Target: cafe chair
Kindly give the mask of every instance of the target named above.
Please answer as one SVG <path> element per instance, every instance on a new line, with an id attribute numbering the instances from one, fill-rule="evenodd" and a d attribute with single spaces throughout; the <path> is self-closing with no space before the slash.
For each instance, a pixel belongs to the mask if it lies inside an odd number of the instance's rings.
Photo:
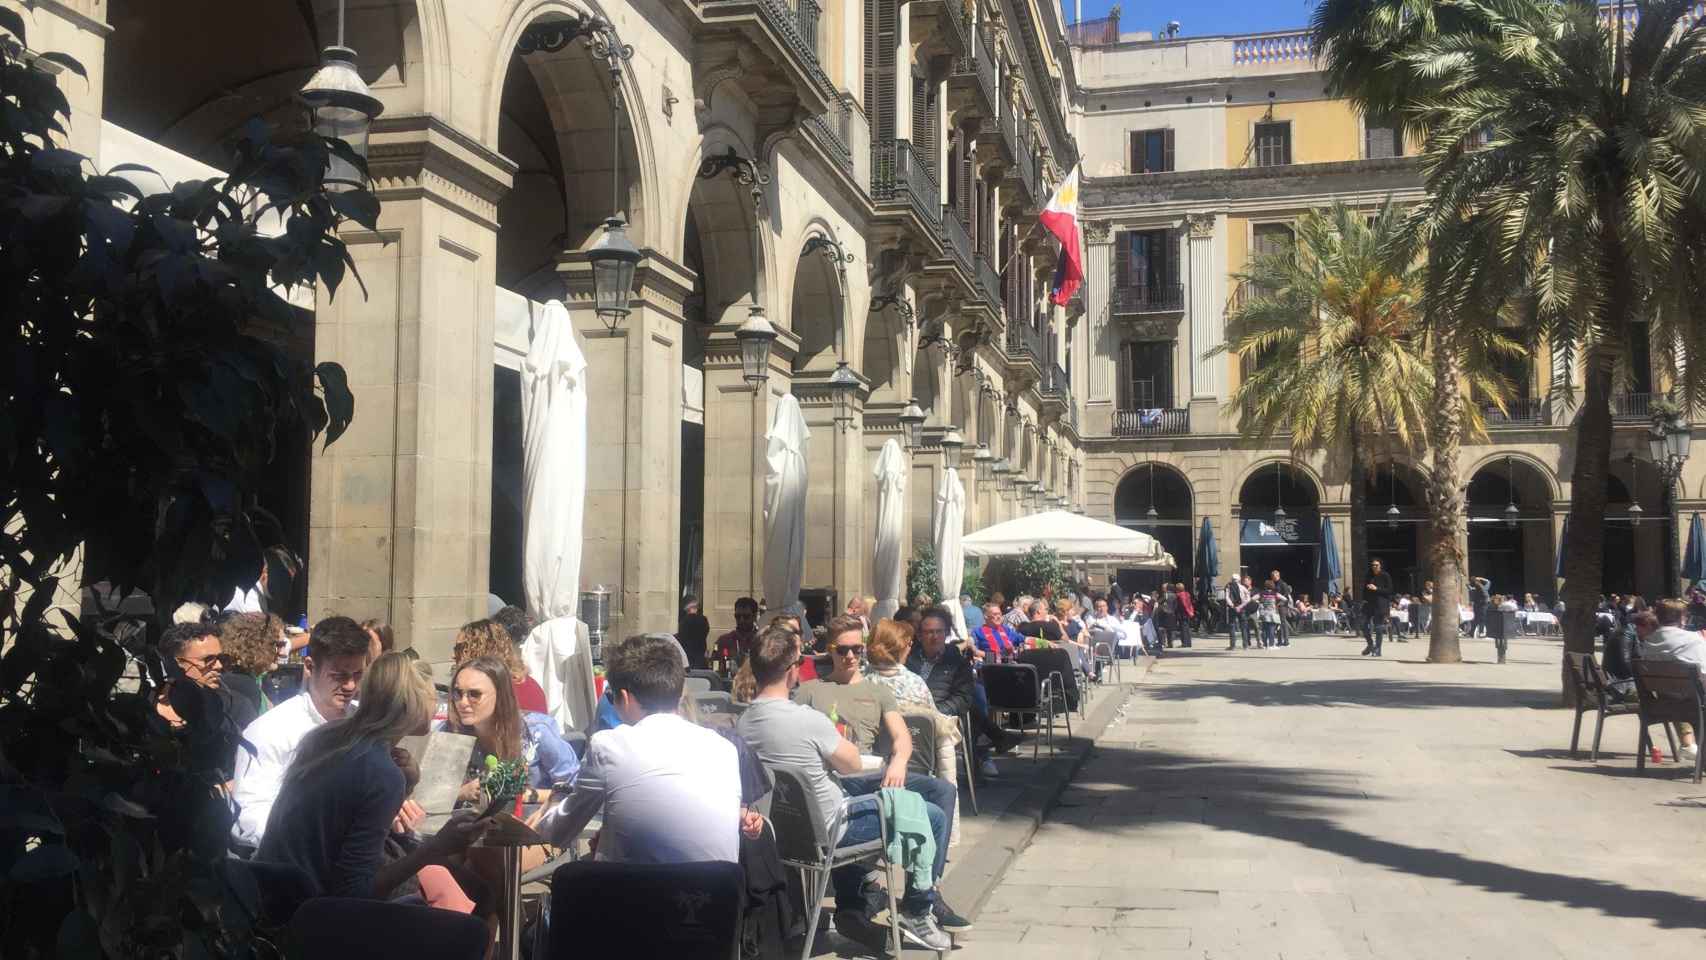
<path id="1" fill-rule="evenodd" d="M 719 861 L 670 864 L 635 864 L 585 860 L 564 864 L 553 874 L 548 960 L 580 960 L 587 957 L 667 957 L 673 960 L 739 960 L 745 877 L 739 863 Z"/>
<path id="2" fill-rule="evenodd" d="M 1021 732 L 1034 727 L 1036 735 L 1033 741 L 1033 763 L 1037 760 L 1041 741 L 1046 735 L 1052 758 L 1054 751 L 1052 736 L 1054 723 L 1054 697 L 1045 693 L 1045 682 L 1041 679 L 1036 665 L 1028 663 L 986 665 L 979 674 L 985 688 L 991 718 L 1003 726 L 1002 717 L 1015 721 Z M 1041 722 L 1046 717 L 1046 726 Z"/>
<path id="3" fill-rule="evenodd" d="M 1597 713 L 1590 756 L 1591 762 L 1597 762 L 1604 722 L 1606 716 L 1635 715 L 1640 711 L 1636 700 L 1620 698 L 1611 685 L 1609 678 L 1591 653 L 1566 653 L 1566 659 L 1576 691 L 1575 716 L 1570 745 L 1570 753 L 1573 760 L 1579 753 L 1578 747 L 1583 715 L 1590 710 Z"/>
<path id="4" fill-rule="evenodd" d="M 347 956 L 373 960 L 419 960 L 425 956 L 441 960 L 482 960 L 486 955 L 489 936 L 486 922 L 474 916 L 417 904 L 360 898 L 321 897 L 306 901 L 295 913 L 287 927 L 285 956 L 311 958 Z"/>
<path id="5" fill-rule="evenodd" d="M 1706 691 L 1703 687 L 1698 668 L 1694 664 L 1636 659 L 1632 664 L 1638 697 L 1640 732 L 1637 749 L 1637 770 L 1644 769 L 1651 741 L 1648 727 L 1655 722 L 1668 725 L 1679 722 L 1691 723 L 1698 737 L 1706 728 Z M 1702 783 L 1702 754 L 1697 750 L 1693 774 L 1693 783 Z M 1676 756 L 1674 741 L 1671 755 Z"/>

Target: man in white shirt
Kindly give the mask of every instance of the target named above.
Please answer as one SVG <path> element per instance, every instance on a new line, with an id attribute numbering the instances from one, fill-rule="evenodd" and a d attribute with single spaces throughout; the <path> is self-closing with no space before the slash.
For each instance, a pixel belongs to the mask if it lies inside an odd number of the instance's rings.
<path id="1" fill-rule="evenodd" d="M 316 624 L 310 636 L 301 693 L 262 714 L 244 729 L 243 736 L 254 752 L 241 744 L 236 751 L 232 795 L 237 810 L 232 829 L 233 839 L 243 845 L 258 847 L 285 774 L 305 734 L 329 719 L 346 715 L 355 699 L 368 662 L 369 640 L 367 633 L 351 618 L 333 615 Z M 418 808 L 407 802 L 399 817 L 406 821 L 417 819 Z"/>
<path id="2" fill-rule="evenodd" d="M 591 740 L 571 792 L 554 804 L 543 817 L 538 830 L 561 847 L 573 841 L 601 808 L 605 813 L 595 856 L 599 861 L 657 864 L 715 861 L 738 862 L 740 832 L 756 837 L 763 824 L 758 814 L 742 809 L 739 759 L 734 745 L 712 730 L 694 725 L 676 713 L 686 678 L 678 644 L 668 635 L 644 635 L 627 641 L 612 652 L 605 674 L 613 703 L 625 725 L 597 732 Z"/>
<path id="3" fill-rule="evenodd" d="M 1660 626 L 1641 641 L 1638 648 L 1640 660 L 1674 662 L 1692 665 L 1706 681 L 1706 637 L 1699 632 L 1684 629 L 1682 625 L 1687 609 L 1682 600 L 1666 599 L 1655 604 L 1654 612 Z M 1696 733 L 1690 724 L 1678 723 L 1680 760 L 1693 764 L 1697 752 Z"/>

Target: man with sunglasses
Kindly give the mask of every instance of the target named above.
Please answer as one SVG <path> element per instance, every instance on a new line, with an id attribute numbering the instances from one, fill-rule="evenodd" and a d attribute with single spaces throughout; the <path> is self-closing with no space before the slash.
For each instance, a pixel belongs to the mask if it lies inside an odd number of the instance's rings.
<path id="1" fill-rule="evenodd" d="M 764 764 L 800 768 L 824 810 L 845 809 L 845 821 L 837 846 L 856 846 L 881 837 L 881 811 L 874 794 L 884 785 L 899 785 L 913 778 L 904 773 L 911 740 L 902 722 L 894 742 L 898 766 L 893 763 L 879 776 L 861 776 L 861 753 L 870 751 L 856 740 L 861 724 L 850 723 L 840 730 L 822 712 L 789 697 L 815 685 L 821 688 L 834 685 L 834 677 L 848 678 L 840 687 L 882 690 L 878 700 L 898 719 L 892 695 L 875 684 L 850 682 L 863 651 L 862 629 L 857 618 L 842 616 L 832 621 L 827 632 L 835 668 L 828 678 L 797 686 L 801 651 L 798 637 L 785 629 L 767 629 L 754 644 L 750 663 L 759 690 L 737 725 L 737 731 Z M 871 921 L 882 904 L 862 865 L 835 869 L 832 875 L 836 906 L 834 925 L 842 935 L 877 951 L 884 950 L 882 930 Z M 937 889 L 921 890 L 910 885 L 900 902 L 903 937 L 913 945 L 941 952 L 953 945 L 939 924 L 936 913 L 943 910 Z M 952 807 L 945 811 L 926 797 L 925 807 L 936 846 L 932 887 L 939 888 L 945 857 Z M 888 721 L 879 708 L 877 724 Z M 841 775 L 839 786 L 830 773 Z"/>
<path id="2" fill-rule="evenodd" d="M 194 686 L 209 692 L 220 704 L 222 721 L 235 730 L 241 730 L 256 718 L 258 711 L 247 700 L 222 687 L 223 658 L 222 645 L 217 625 L 198 621 L 175 624 L 164 631 L 158 647 L 168 680 L 157 703 L 157 713 L 170 728 L 180 729 L 185 726 L 173 702 L 176 698 L 183 705 L 184 695 L 173 696 L 178 685 Z"/>

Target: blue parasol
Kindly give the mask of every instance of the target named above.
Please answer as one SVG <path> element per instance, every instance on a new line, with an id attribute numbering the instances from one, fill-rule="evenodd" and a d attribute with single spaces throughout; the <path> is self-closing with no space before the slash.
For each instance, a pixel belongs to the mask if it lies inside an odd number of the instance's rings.
<path id="1" fill-rule="evenodd" d="M 1339 593 L 1342 575 L 1333 524 L 1330 518 L 1323 518 L 1321 532 L 1317 578 L 1327 580 L 1328 594 Z"/>
<path id="2" fill-rule="evenodd" d="M 1694 513 L 1690 521 L 1681 575 L 1692 586 L 1706 579 L 1706 524 L 1699 513 Z"/>
<path id="3" fill-rule="evenodd" d="M 1219 574 L 1218 553 L 1213 528 L 1208 517 L 1204 516 L 1199 534 L 1196 559 L 1194 565 L 1200 585 L 1201 595 L 1206 597 L 1212 594 L 1215 581 Z"/>

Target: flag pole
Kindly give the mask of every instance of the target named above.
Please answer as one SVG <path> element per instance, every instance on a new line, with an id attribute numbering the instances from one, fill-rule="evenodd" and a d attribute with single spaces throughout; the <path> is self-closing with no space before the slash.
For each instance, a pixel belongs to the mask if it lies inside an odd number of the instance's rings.
<path id="1" fill-rule="evenodd" d="M 1018 255 L 1022 252 L 1020 248 L 1022 244 L 1030 239 L 1032 235 L 1036 233 L 1041 224 L 1040 219 L 1033 222 L 1029 231 L 1014 244 L 1014 248 L 1008 259 L 998 272 L 998 276 L 1006 272 L 1007 268 L 1017 259 Z"/>

